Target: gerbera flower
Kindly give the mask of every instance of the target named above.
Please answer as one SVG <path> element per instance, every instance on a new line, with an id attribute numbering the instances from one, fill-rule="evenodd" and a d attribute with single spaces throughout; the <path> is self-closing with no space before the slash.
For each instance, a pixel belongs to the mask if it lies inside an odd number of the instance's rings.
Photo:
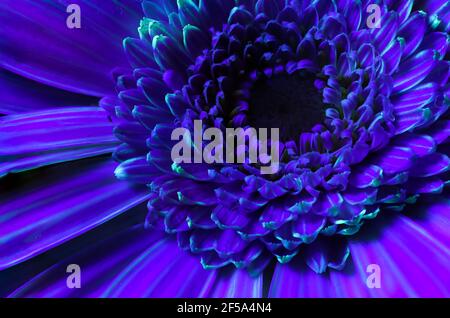
<path id="1" fill-rule="evenodd" d="M 450 275 L 448 174 L 449 162 L 449 5 L 447 1 L 209 0 L 159 0 L 110 2 L 81 0 L 82 29 L 68 29 L 65 23 L 67 2 L 6 1 L 0 3 L 1 72 L 0 119 L 0 172 L 2 188 L 0 214 L 0 264 L 5 296 L 157 297 L 164 296 L 213 297 L 284 297 L 449 296 Z M 171 157 L 171 132 L 177 128 L 193 129 L 194 120 L 202 120 L 204 128 L 215 127 L 223 130 L 229 127 L 280 128 L 280 170 L 265 176 L 255 164 L 175 164 Z M 83 279 L 82 289 L 69 289 L 66 284 L 68 264 L 79 264 Z M 371 267 L 381 270 L 381 285 L 374 289 L 366 283 Z M 379 28 L 369 28 L 370 4 L 376 4 L 380 10 Z"/>

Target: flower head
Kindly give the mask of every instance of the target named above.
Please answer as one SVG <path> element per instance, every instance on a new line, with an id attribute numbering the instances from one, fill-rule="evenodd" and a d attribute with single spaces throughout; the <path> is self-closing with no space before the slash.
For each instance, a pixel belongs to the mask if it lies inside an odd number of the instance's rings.
<path id="1" fill-rule="evenodd" d="M 449 174 L 449 57 L 450 5 L 447 0 L 138 0 L 78 0 L 82 29 L 66 27 L 67 8 L 72 1 L 1 0 L 0 5 L 0 265 L 0 295 L 42 297 L 382 297 L 449 296 Z M 268 147 L 278 150 L 280 169 L 264 175 L 258 163 L 175 163 L 171 156 L 173 130 L 181 127 L 191 131 L 200 120 L 206 128 L 280 128 L 280 141 Z M 68 264 L 80 265 L 83 288 L 67 288 Z M 382 269 L 382 288 L 370 288 L 365 282 L 370 268 Z M 244 146 L 235 151 L 248 153 Z"/>
<path id="2" fill-rule="evenodd" d="M 126 87 L 120 86 L 120 104 L 111 115 L 117 117 L 116 135 L 123 143 L 114 154 L 121 163 L 116 172 L 118 178 L 148 184 L 152 195 L 146 224 L 164 228 L 167 233 L 176 234 L 180 247 L 199 255 L 205 268 L 217 268 L 232 263 L 259 273 L 274 257 L 284 264 L 300 253 L 312 269 L 322 273 L 328 267 L 342 269 L 349 254 L 348 249 L 339 237 L 356 234 L 364 222 L 376 217 L 381 210 L 390 209 L 399 211 L 425 193 L 437 193 L 442 191 L 450 161 L 441 145 L 448 137 L 448 121 L 443 117 L 449 106 L 447 49 L 448 36 L 442 24 L 424 11 L 412 11 L 412 2 L 405 1 L 398 5 L 381 5 L 381 27 L 372 29 L 366 25 L 368 1 L 291 1 L 277 0 L 241 1 L 202 1 L 166 1 L 157 9 L 149 3 L 144 4 L 145 17 L 141 22 L 139 39 L 126 38 L 124 45 L 133 69 L 123 75 L 128 80 Z M 270 176 L 261 175 L 254 164 L 174 164 L 170 155 L 170 132 L 177 127 L 193 129 L 194 120 L 202 120 L 205 128 L 252 127 L 275 127 L 281 129 L 280 170 Z M 317 255 L 322 255 L 323 262 L 316 262 Z"/>

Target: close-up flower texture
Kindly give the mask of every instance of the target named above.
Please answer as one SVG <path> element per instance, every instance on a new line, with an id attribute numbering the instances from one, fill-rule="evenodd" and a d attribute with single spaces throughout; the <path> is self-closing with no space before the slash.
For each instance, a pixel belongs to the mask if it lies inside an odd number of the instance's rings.
<path id="1" fill-rule="evenodd" d="M 450 110 L 450 32 L 450 2 L 441 0 L 72 0 L 1 0 L 0 11 L 0 297 L 254 297 L 450 297 Z M 170 136 L 177 127 L 194 131 L 194 120 L 207 128 L 279 128 L 279 169 L 270 175 L 261 173 L 261 163 L 191 163 L 174 161 L 170 154 L 177 141 Z M 68 265 L 75 264 L 81 271 L 81 288 L 67 287 Z M 80 7 L 80 26 L 73 28 L 67 26 L 68 6 L 73 3 Z M 372 284 L 370 275 L 378 272 L 380 281 Z"/>

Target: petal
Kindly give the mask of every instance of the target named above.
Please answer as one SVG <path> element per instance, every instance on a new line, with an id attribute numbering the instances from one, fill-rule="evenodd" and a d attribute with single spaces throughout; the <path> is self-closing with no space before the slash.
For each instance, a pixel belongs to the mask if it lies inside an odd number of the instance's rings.
<path id="1" fill-rule="evenodd" d="M 442 198 L 433 202 L 415 207 L 416 212 L 420 212 L 424 216 L 416 219 L 397 214 L 374 226 L 349 243 L 351 252 L 352 263 L 342 271 L 331 271 L 326 275 L 319 275 L 302 265 L 297 264 L 277 265 L 271 283 L 269 291 L 269 297 L 312 297 L 316 298 L 331 297 L 341 298 L 360 297 L 447 297 L 450 292 L 450 269 L 448 262 L 450 251 L 448 247 L 450 237 L 447 227 L 450 221 L 450 201 Z M 369 265 L 379 266 L 381 288 L 369 288 L 368 282 L 373 271 Z M 385 226 L 390 235 L 380 235 L 379 230 L 380 226 Z"/>
<path id="2" fill-rule="evenodd" d="M 293 229 L 293 237 L 301 239 L 304 242 L 308 244 L 315 240 L 315 239 L 321 230 L 324 226 L 326 222 L 326 218 L 322 216 L 311 214 L 313 213 L 308 213 L 299 215 L 298 219 L 294 222 Z"/>
<path id="3" fill-rule="evenodd" d="M 405 113 L 401 113 L 396 116 L 395 126 L 396 130 L 395 133 L 398 135 L 404 133 L 408 131 L 413 131 L 417 127 L 421 125 L 426 122 L 426 120 L 430 118 L 431 114 L 430 109 L 426 108 L 424 109 L 420 109 L 412 111 Z"/>
<path id="4" fill-rule="evenodd" d="M 409 16 L 413 8 L 414 2 L 413 0 L 388 0 L 390 3 L 390 7 L 399 14 L 399 18 L 400 24 L 403 24 L 405 21 Z"/>
<path id="5" fill-rule="evenodd" d="M 446 33 L 442 32 L 434 32 L 427 34 L 424 38 L 420 46 L 420 50 L 424 50 L 433 49 L 437 51 L 441 57 L 445 57 L 450 41 L 450 38 Z"/>
<path id="6" fill-rule="evenodd" d="M 396 36 L 398 30 L 399 22 L 398 13 L 392 11 L 386 14 L 382 19 L 381 28 L 376 28 L 372 30 L 373 41 L 379 52 L 383 52 L 385 49 L 390 47 L 390 43 L 393 41 Z"/>
<path id="7" fill-rule="evenodd" d="M 429 155 L 418 160 L 415 166 L 411 170 L 411 176 L 418 177 L 427 177 L 436 175 L 444 172 L 449 170 L 450 164 L 450 159 L 446 155 L 438 153 L 434 153 Z"/>
<path id="8" fill-rule="evenodd" d="M 32 257 L 54 247 L 87 231 L 122 213 L 133 206 L 146 200 L 149 195 L 146 188 L 136 188 L 116 179 L 113 173 L 116 163 L 111 160 L 95 159 L 53 166 L 29 175 L 32 179 L 22 186 L 9 189 L 7 184 L 17 178 L 28 178 L 25 174 L 10 177 L 3 180 L 1 185 L 7 187 L 1 192 L 0 219 L 0 241 L 2 245 L 0 252 L 0 268 L 6 268 Z"/>
<path id="9" fill-rule="evenodd" d="M 404 92 L 412 88 L 421 82 L 431 71 L 435 64 L 435 56 L 433 50 L 425 50 L 415 55 L 404 62 L 400 64 L 398 71 L 393 76 L 394 84 L 394 88 L 393 93 L 399 93 Z"/>
<path id="10" fill-rule="evenodd" d="M 260 298 L 263 294 L 263 274 L 252 278 L 246 270 L 237 270 L 233 269 L 230 271 L 224 271 L 218 276 L 216 281 L 208 296 L 212 298 Z"/>
<path id="11" fill-rule="evenodd" d="M 11 115 L 0 118 L 0 176 L 13 172 L 18 172 L 56 163 L 94 156 L 112 152 L 119 142 L 112 133 L 112 124 L 108 119 L 107 114 L 103 109 L 90 107 L 72 107 L 59 110 L 51 110 L 19 115 Z"/>
<path id="12" fill-rule="evenodd" d="M 62 107 L 80 105 L 93 106 L 98 104 L 98 99 L 91 97 L 72 93 L 37 83 L 0 68 L 0 87 L 3 87 L 0 91 L 0 114 L 14 114 L 37 111 L 45 109 L 58 108 Z"/>
<path id="13" fill-rule="evenodd" d="M 448 142 L 450 134 L 450 120 L 443 120 L 430 127 L 427 131 L 428 134 L 434 139 L 437 144 L 445 143 Z"/>
<path id="14" fill-rule="evenodd" d="M 116 168 L 114 172 L 116 176 L 119 180 L 124 180 L 136 183 L 150 184 L 155 176 L 159 176 L 161 173 L 159 170 L 152 166 L 148 163 L 145 157 L 136 157 L 131 159 L 130 159 L 123 162 Z"/>
<path id="15" fill-rule="evenodd" d="M 110 283 L 119 275 L 121 271 L 160 240 L 163 240 L 164 232 L 145 230 L 142 225 L 132 226 L 128 225 L 128 228 L 120 230 L 111 237 L 96 237 L 94 242 L 84 241 L 84 245 L 77 246 L 76 244 L 68 243 L 66 248 L 77 248 L 77 253 L 62 257 L 63 253 L 55 254 L 59 257 L 50 260 L 52 265 L 15 290 L 9 297 L 18 298 L 43 298 L 84 297 L 89 298 L 102 296 Z M 81 282 L 82 288 L 67 289 L 67 268 L 69 264 L 79 264 L 82 275 Z M 117 230 L 106 224 L 101 227 L 110 230 Z M 38 267 L 35 260 L 31 260 L 31 263 Z M 53 263 L 57 258 L 58 262 Z"/>
<path id="16" fill-rule="evenodd" d="M 360 189 L 348 188 L 343 194 L 343 196 L 346 202 L 352 205 L 365 204 L 370 204 L 374 203 L 375 200 L 374 200 L 377 192 L 375 188 Z"/>
<path id="17" fill-rule="evenodd" d="M 418 194 L 429 193 L 434 193 L 434 194 L 443 192 L 442 191 L 444 186 L 444 182 L 438 178 L 436 177 L 432 177 L 434 178 L 422 178 L 412 179 L 408 180 L 407 189 L 408 193 Z"/>
<path id="18" fill-rule="evenodd" d="M 380 167 L 385 173 L 390 174 L 398 173 L 407 170 L 412 167 L 413 163 L 414 156 L 414 152 L 408 148 L 402 147 L 398 147 L 392 146 L 382 151 L 372 160 L 374 164 Z"/>
<path id="19" fill-rule="evenodd" d="M 61 261 L 15 291 L 10 297 L 122 297 L 205 297 L 212 287 L 216 276 L 215 271 L 205 271 L 199 262 L 198 258 L 180 250 L 173 241 L 164 239 L 164 233 L 157 231 L 145 230 L 141 224 L 117 234 L 110 239 L 101 241 L 93 246 L 86 246 L 82 252 Z M 66 268 L 68 264 L 79 264 L 82 274 L 82 289 L 69 289 L 66 285 Z"/>
<path id="20" fill-rule="evenodd" d="M 448 200 L 440 199 L 433 203 L 420 205 L 409 209 L 412 213 L 414 211 L 423 213 L 423 218 L 410 218 L 400 215 L 391 224 L 387 224 L 390 235 L 377 236 L 372 240 L 363 240 L 350 243 L 351 251 L 357 270 L 360 274 L 359 280 L 354 279 L 354 286 L 359 290 L 363 290 L 365 295 L 373 297 L 446 297 L 450 291 L 449 286 L 450 269 L 448 263 L 450 252 L 448 245 L 450 237 L 442 231 L 444 224 L 448 224 L 449 218 L 448 214 L 449 208 Z M 381 272 L 381 288 L 367 288 L 366 281 L 371 272 L 365 272 L 370 264 L 377 264 Z"/>
<path id="21" fill-rule="evenodd" d="M 206 271 L 201 265 L 198 257 L 192 255 L 180 249 L 175 241 L 166 239 L 159 241 L 133 260 L 110 282 L 101 297 L 113 298 L 134 297 L 158 298 L 169 297 L 205 297 L 207 293 L 211 290 L 216 275 L 215 271 L 210 270 Z"/>
<path id="22" fill-rule="evenodd" d="M 390 45 L 382 55 L 385 63 L 386 71 L 389 75 L 392 75 L 397 70 L 403 56 L 403 51 L 404 47 L 403 42 L 402 42 L 397 39 L 397 40 L 391 42 Z"/>
<path id="23" fill-rule="evenodd" d="M 352 31 L 356 31 L 359 29 L 362 19 L 362 7 L 361 2 L 355 1 L 348 1 L 347 7 L 345 11 L 345 17 L 347 21 L 348 29 Z"/>
<path id="24" fill-rule="evenodd" d="M 337 270 L 342 270 L 345 265 L 350 252 L 349 251 L 346 240 L 342 239 L 334 238 L 320 238 L 320 239 L 311 244 L 306 246 L 305 256 L 307 265 L 317 274 L 321 274 L 325 272 L 327 268 L 331 268 Z"/>
<path id="25" fill-rule="evenodd" d="M 89 1 L 83 0 L 78 2 L 81 9 L 81 29 L 71 29 L 67 27 L 66 20 L 70 14 L 65 11 L 71 1 L 47 2 L 37 2 L 30 0 L 17 1 L 11 0 L 1 1 L 0 8 L 3 13 L 0 19 L 3 26 L 0 30 L 1 45 L 0 52 L 0 66 L 23 76 L 48 85 L 74 92 L 95 96 L 103 96 L 113 92 L 114 84 L 109 74 L 113 68 L 122 66 L 127 67 L 127 62 L 121 44 L 122 39 L 127 35 L 135 34 L 140 16 L 140 9 L 137 1 L 129 0 L 107 4 L 99 0 Z"/>
<path id="26" fill-rule="evenodd" d="M 295 264 L 291 263 L 282 265 L 278 264 L 276 265 L 269 291 L 269 297 L 278 298 L 282 298 L 293 297 L 297 298 L 322 297 L 332 297 L 336 295 L 333 289 L 328 275 L 324 275 L 318 274 L 303 264 Z"/>
<path id="27" fill-rule="evenodd" d="M 263 209 L 259 221 L 261 222 L 264 228 L 275 229 L 279 227 L 293 218 L 293 214 L 286 209 L 282 203 L 275 202 L 267 205 Z"/>
<path id="28" fill-rule="evenodd" d="M 382 177 L 383 171 L 379 166 L 373 165 L 363 165 L 354 169 L 350 175 L 350 184 L 357 188 L 365 188 L 371 186 L 378 186 Z"/>
<path id="29" fill-rule="evenodd" d="M 196 27 L 191 25 L 186 25 L 183 29 L 183 42 L 186 49 L 191 55 L 193 57 L 197 57 L 207 46 L 211 40 L 208 34 L 205 34 L 203 31 Z"/>
<path id="30" fill-rule="evenodd" d="M 437 86 L 433 83 L 427 83 L 422 85 L 418 86 L 413 89 L 409 90 L 402 94 L 395 95 L 392 99 L 392 103 L 396 114 L 403 114 L 420 109 L 421 108 L 431 102 L 435 97 L 437 93 Z"/>
<path id="31" fill-rule="evenodd" d="M 446 0 L 436 0 L 432 1 L 424 0 L 418 0 L 416 4 L 418 9 L 422 10 L 426 12 L 430 15 L 434 14 L 440 9 L 449 2 Z"/>
<path id="32" fill-rule="evenodd" d="M 128 60 L 133 68 L 157 67 L 153 57 L 153 50 L 150 44 L 145 41 L 128 37 L 123 40 L 123 47 L 127 56 Z"/>
<path id="33" fill-rule="evenodd" d="M 433 138 L 429 136 L 425 135 L 409 134 L 404 134 L 395 139 L 394 143 L 396 146 L 410 148 L 417 156 L 421 157 L 430 154 L 435 151 L 436 147 L 436 143 L 435 143 Z"/>
<path id="34" fill-rule="evenodd" d="M 403 54 L 403 58 L 407 58 L 410 54 L 414 53 L 422 41 L 424 35 L 427 27 L 427 15 L 423 12 L 417 12 L 408 19 L 402 26 L 399 31 L 397 35 L 403 39 L 404 39 L 405 43 Z"/>

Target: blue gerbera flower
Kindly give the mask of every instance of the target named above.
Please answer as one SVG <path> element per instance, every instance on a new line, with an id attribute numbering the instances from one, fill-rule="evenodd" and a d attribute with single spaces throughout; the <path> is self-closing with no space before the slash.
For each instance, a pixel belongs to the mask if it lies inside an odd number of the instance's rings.
<path id="1" fill-rule="evenodd" d="M 0 125 L 0 198 L 0 266 L 5 278 L 5 293 L 15 290 L 12 296 L 267 296 L 280 297 L 449 296 L 450 276 L 448 172 L 450 163 L 449 78 L 450 7 L 447 1 L 253 0 L 157 0 L 112 2 L 80 1 L 84 24 L 78 31 L 65 28 L 66 2 L 6 1 L 1 4 L 0 56 L 2 92 L 0 96 Z M 205 129 L 237 127 L 280 128 L 280 169 L 273 175 L 263 175 L 254 164 L 175 164 L 171 158 L 171 131 L 180 127 L 192 130 L 195 120 L 201 120 Z M 86 286 L 76 291 L 66 288 L 65 268 L 69 264 L 80 264 Z M 367 269 L 374 264 L 383 272 L 383 287 L 372 289 L 366 285 Z M 373 3 L 380 11 L 379 28 L 367 23 Z M 110 85 L 110 74 L 116 83 L 115 91 Z"/>

